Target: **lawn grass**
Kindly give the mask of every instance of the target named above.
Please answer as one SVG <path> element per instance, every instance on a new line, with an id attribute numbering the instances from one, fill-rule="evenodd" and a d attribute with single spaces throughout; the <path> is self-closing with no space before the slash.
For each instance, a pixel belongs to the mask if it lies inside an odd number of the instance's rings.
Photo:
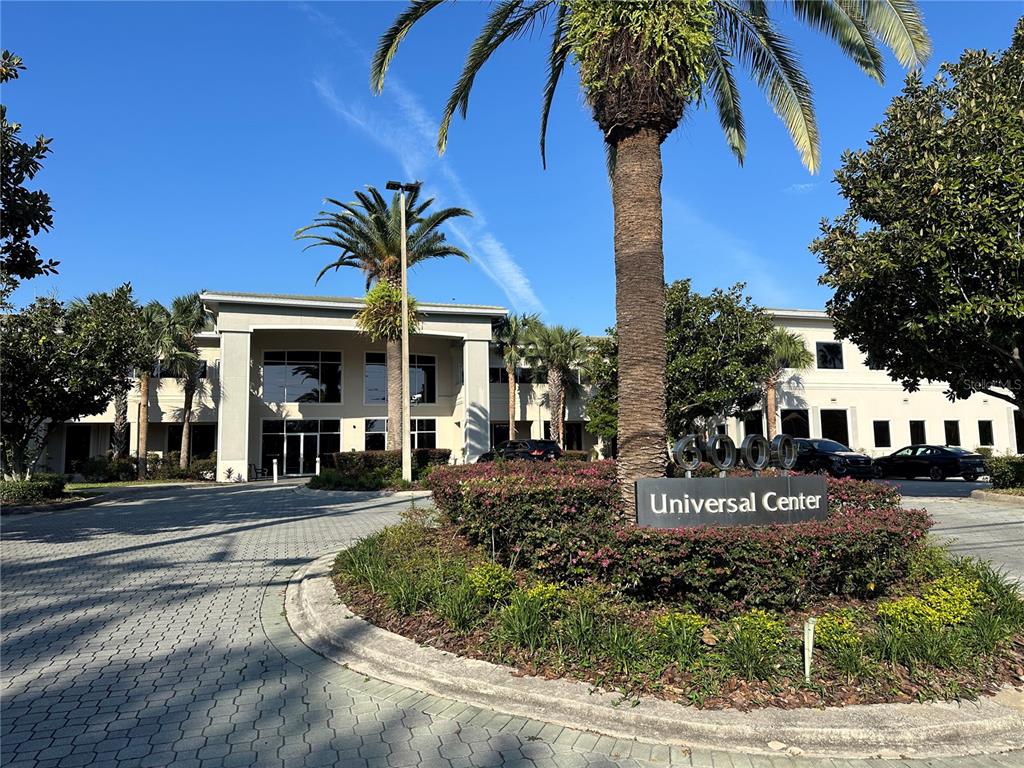
<path id="1" fill-rule="evenodd" d="M 201 482 L 203 481 L 189 480 L 149 479 L 145 480 L 118 481 L 102 482 L 87 482 L 89 481 L 67 483 L 65 487 L 67 491 L 77 491 L 102 490 L 114 488 L 139 486 L 154 485 L 176 485 L 180 484 Z"/>

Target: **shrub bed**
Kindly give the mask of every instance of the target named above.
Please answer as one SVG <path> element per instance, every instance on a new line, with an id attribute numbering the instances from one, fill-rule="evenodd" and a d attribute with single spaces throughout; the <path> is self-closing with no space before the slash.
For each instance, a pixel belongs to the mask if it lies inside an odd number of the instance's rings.
<path id="1" fill-rule="evenodd" d="M 780 525 L 666 530 L 636 527 L 622 514 L 614 462 L 595 462 L 569 469 L 549 463 L 508 462 L 440 468 L 429 477 L 436 507 L 450 524 L 474 543 L 486 545 L 499 562 L 523 564 L 549 579 L 576 584 L 597 581 L 641 599 L 669 599 L 685 601 L 701 611 L 726 612 L 742 607 L 780 608 L 801 606 L 812 598 L 836 594 L 869 597 L 880 595 L 907 573 L 909 559 L 932 523 L 925 512 L 901 509 L 899 494 L 892 486 L 848 479 L 828 479 L 830 515 L 826 520 Z"/>
<path id="2" fill-rule="evenodd" d="M 0 500 L 3 504 L 16 506 L 38 504 L 59 499 L 64 495 L 65 483 L 65 476 L 54 474 L 35 474 L 28 480 L 0 480 Z"/>
<path id="3" fill-rule="evenodd" d="M 331 454 L 333 467 L 324 468 L 319 476 L 312 478 L 308 484 L 310 488 L 322 490 L 378 490 L 403 487 L 401 472 L 401 451 L 357 451 Z M 413 481 L 424 481 L 436 467 L 448 465 L 452 452 L 448 449 L 417 449 L 412 451 Z"/>
<path id="4" fill-rule="evenodd" d="M 569 585 L 544 579 L 534 571 L 495 563 L 487 546 L 475 546 L 449 526 L 410 520 L 363 540 L 337 557 L 333 573 L 339 596 L 355 612 L 378 625 L 423 643 L 465 656 L 513 665 L 523 673 L 551 677 L 567 676 L 630 695 L 642 693 L 706 707 L 811 706 L 967 697 L 994 691 L 1003 683 L 1024 684 L 1024 603 L 1016 589 L 985 564 L 955 558 L 937 547 L 916 546 L 905 578 L 892 586 L 893 595 L 885 600 L 833 599 L 816 603 L 807 610 L 776 612 L 757 608 L 715 617 L 673 600 L 637 600 L 603 583 Z M 804 682 L 802 670 L 802 632 L 805 619 L 813 615 L 819 620 L 811 683 Z"/>
<path id="5" fill-rule="evenodd" d="M 994 489 L 1024 487 L 1024 456 L 994 456 L 985 460 Z"/>

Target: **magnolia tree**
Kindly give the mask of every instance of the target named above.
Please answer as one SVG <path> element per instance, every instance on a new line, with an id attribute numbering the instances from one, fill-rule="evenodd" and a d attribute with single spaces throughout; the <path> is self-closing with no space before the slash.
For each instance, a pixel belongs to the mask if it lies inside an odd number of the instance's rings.
<path id="1" fill-rule="evenodd" d="M 93 294 L 68 306 L 52 298 L 40 298 L 23 310 L 0 317 L 0 393 L 3 402 L 0 450 L 5 478 L 28 478 L 41 457 L 52 429 L 66 421 L 103 412 L 119 389 L 125 388 L 133 366 L 139 358 L 138 307 L 127 284 L 111 292 Z"/>
<path id="2" fill-rule="evenodd" d="M 1024 242 L 1024 20 L 1018 22 L 1010 49 L 1000 56 L 981 51 L 966 51 L 958 63 L 943 65 L 934 81 L 925 85 L 918 73 L 909 76 L 902 94 L 894 99 L 865 150 L 846 153 L 836 179 L 849 207 L 842 217 L 822 224 L 822 236 L 811 245 L 827 269 L 821 281 L 836 291 L 828 306 L 838 335 L 851 340 L 912 392 L 922 380 L 947 381 L 951 400 L 979 392 L 1008 401 L 1024 411 Z"/>

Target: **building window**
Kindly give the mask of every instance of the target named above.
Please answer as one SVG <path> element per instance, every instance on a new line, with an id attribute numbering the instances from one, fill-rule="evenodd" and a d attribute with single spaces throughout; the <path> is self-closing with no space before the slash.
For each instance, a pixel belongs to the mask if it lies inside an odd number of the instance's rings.
<path id="1" fill-rule="evenodd" d="M 576 422 L 566 421 L 564 425 L 565 441 L 564 450 L 583 450 L 583 426 L 582 422 Z M 545 421 L 543 432 L 545 440 L 551 440 L 551 421 Z"/>
<path id="2" fill-rule="evenodd" d="M 493 448 L 506 442 L 510 439 L 510 431 L 508 422 L 491 422 L 491 447 Z"/>
<path id="3" fill-rule="evenodd" d="M 743 429 L 744 437 L 751 435 L 764 435 L 764 430 L 763 419 L 761 410 L 756 410 L 745 413 L 742 417 Z"/>
<path id="4" fill-rule="evenodd" d="M 910 442 L 914 445 L 920 445 L 926 443 L 926 438 L 925 421 L 912 420 L 909 422 L 910 430 Z"/>
<path id="5" fill-rule="evenodd" d="M 823 409 L 820 411 L 821 429 L 821 436 L 826 439 L 832 440 L 845 446 L 849 446 L 849 437 L 847 413 L 845 410 L 837 409 Z"/>
<path id="6" fill-rule="evenodd" d="M 781 432 L 795 438 L 810 438 L 809 417 L 807 409 L 781 409 Z"/>
<path id="7" fill-rule="evenodd" d="M 409 358 L 410 399 L 413 404 L 421 404 L 436 403 L 436 357 L 432 355 L 421 355 L 411 354 Z"/>
<path id="8" fill-rule="evenodd" d="M 286 403 L 342 403 L 342 365 L 341 352 L 331 351 L 269 351 L 264 353 L 263 382 L 263 401 L 269 404 Z"/>
<path id="9" fill-rule="evenodd" d="M 960 437 L 960 433 L 959 422 L 955 420 L 944 421 L 944 428 L 945 444 L 948 446 L 960 446 L 961 442 Z"/>
<path id="10" fill-rule="evenodd" d="M 891 447 L 891 443 L 890 426 L 888 421 L 873 421 L 874 442 L 875 446 L 880 448 Z"/>
<path id="11" fill-rule="evenodd" d="M 727 434 L 727 424 L 718 424 L 715 428 L 716 434 L 723 435 Z"/>
<path id="12" fill-rule="evenodd" d="M 190 427 L 190 459 L 198 459 L 209 458 L 216 449 L 216 435 L 217 425 L 212 423 L 191 422 Z M 183 423 L 172 423 L 167 425 L 167 451 L 180 451 L 182 441 Z"/>
<path id="13" fill-rule="evenodd" d="M 508 383 L 508 375 L 505 368 L 492 366 L 489 369 L 489 379 L 490 383 Z"/>
<path id="14" fill-rule="evenodd" d="M 411 447 L 414 449 L 431 449 L 436 448 L 436 419 L 412 419 L 410 423 L 411 433 Z"/>
<path id="15" fill-rule="evenodd" d="M 270 472 L 275 458 L 278 462 L 278 469 L 281 474 L 314 474 L 317 456 L 321 458 L 321 463 L 330 466 L 333 454 L 341 451 L 341 419 L 268 419 L 263 421 L 261 440 L 261 467 Z"/>
<path id="16" fill-rule="evenodd" d="M 993 424 L 991 420 L 979 420 L 978 424 L 979 438 L 979 446 L 994 446 L 994 441 Z"/>
<path id="17" fill-rule="evenodd" d="M 843 356 L 841 343 L 833 342 L 819 342 L 816 344 L 817 356 L 817 369 L 843 369 Z"/>
<path id="18" fill-rule="evenodd" d="M 369 352 L 365 354 L 364 369 L 364 405 L 387 404 L 387 375 L 386 354 L 379 352 Z"/>
<path id="19" fill-rule="evenodd" d="M 380 419 L 366 419 L 364 425 L 364 450 L 370 451 L 381 450 L 386 450 L 387 446 L 387 418 Z"/>

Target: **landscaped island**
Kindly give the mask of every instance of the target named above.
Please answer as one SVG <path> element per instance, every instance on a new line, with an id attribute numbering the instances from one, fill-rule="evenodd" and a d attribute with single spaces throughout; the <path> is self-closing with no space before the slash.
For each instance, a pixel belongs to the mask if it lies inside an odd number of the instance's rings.
<path id="1" fill-rule="evenodd" d="M 1024 602 L 1016 589 L 986 563 L 953 557 L 926 540 L 931 521 L 924 511 L 902 509 L 894 487 L 850 480 L 829 481 L 829 518 L 791 525 L 673 530 L 638 528 L 622 514 L 611 461 L 571 465 L 515 463 L 436 468 L 430 477 L 437 513 L 412 516 L 340 553 L 333 574 L 339 595 L 349 608 L 373 623 L 417 641 L 462 655 L 510 665 L 526 674 L 575 678 L 630 695 L 645 694 L 706 707 L 809 706 L 970 697 L 996 690 L 1002 683 L 1024 685 Z M 805 620 L 817 618 L 811 682 L 803 680 L 803 637 Z"/>

